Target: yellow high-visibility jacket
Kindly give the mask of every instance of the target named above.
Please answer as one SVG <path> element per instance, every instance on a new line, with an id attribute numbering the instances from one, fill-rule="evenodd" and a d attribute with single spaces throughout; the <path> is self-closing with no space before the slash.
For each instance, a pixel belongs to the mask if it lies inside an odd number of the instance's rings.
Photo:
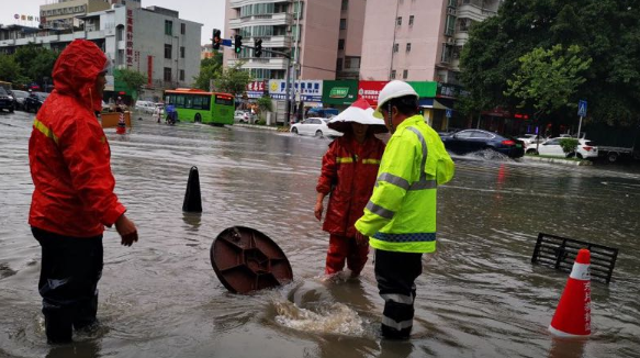
<path id="1" fill-rule="evenodd" d="M 437 186 L 449 181 L 454 177 L 455 166 L 437 133 L 426 123 L 421 115 L 416 115 L 406 119 L 399 125 L 389 141 L 383 155 L 375 188 L 362 216 L 355 224 L 356 229 L 363 234 L 370 237 L 370 245 L 375 248 L 386 251 L 417 253 L 425 253 L 434 252 L 436 248 L 436 240 Z"/>

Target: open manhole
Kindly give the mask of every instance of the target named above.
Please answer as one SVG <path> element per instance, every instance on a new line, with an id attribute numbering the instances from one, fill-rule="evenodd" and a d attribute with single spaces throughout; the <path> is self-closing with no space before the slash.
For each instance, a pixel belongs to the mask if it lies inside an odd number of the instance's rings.
<path id="1" fill-rule="evenodd" d="M 255 229 L 238 226 L 224 229 L 216 238 L 211 247 L 210 254 L 212 266 L 218 278 L 230 292 L 244 294 L 249 292 L 282 285 L 292 281 L 293 277 L 291 265 L 283 252 L 277 244 L 267 236 Z"/>

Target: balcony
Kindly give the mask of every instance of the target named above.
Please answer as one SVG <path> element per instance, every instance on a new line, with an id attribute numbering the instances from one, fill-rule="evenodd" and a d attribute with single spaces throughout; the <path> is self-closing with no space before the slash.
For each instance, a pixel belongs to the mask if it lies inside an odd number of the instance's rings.
<path id="1" fill-rule="evenodd" d="M 289 0 L 231 0 L 230 3 L 230 7 L 233 8 L 239 8 L 246 5 L 261 3 L 288 3 L 291 1 Z"/>
<path id="2" fill-rule="evenodd" d="M 466 18 L 471 19 L 478 22 L 482 22 L 487 18 L 491 16 L 496 15 L 497 12 L 484 7 L 483 9 L 482 5 L 479 5 L 474 2 L 471 2 L 467 4 L 461 4 L 457 10 L 457 14 L 458 18 Z"/>
<path id="3" fill-rule="evenodd" d="M 264 49 L 273 48 L 290 48 L 292 44 L 291 36 L 279 35 L 277 36 L 262 36 L 254 38 L 255 37 L 245 38 L 243 40 L 243 44 L 250 46 L 255 46 L 255 39 L 258 38 L 262 39 L 262 46 Z"/>
<path id="4" fill-rule="evenodd" d="M 464 31 L 466 32 L 456 32 L 454 36 L 455 44 L 457 46 L 464 46 L 467 42 L 469 38 L 469 34 L 468 31 Z"/>
<path id="5" fill-rule="evenodd" d="M 243 25 L 260 26 L 280 26 L 289 25 L 292 21 L 292 15 L 287 13 L 273 13 L 275 14 L 256 15 L 233 19 L 229 20 L 229 25 L 230 29 L 235 30 L 243 27 Z"/>

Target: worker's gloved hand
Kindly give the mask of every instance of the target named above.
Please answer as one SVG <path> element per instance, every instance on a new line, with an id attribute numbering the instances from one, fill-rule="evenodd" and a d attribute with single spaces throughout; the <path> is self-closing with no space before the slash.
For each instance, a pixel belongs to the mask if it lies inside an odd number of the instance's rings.
<path id="1" fill-rule="evenodd" d="M 355 238 L 357 245 L 361 246 L 368 245 L 369 243 L 369 237 L 364 235 L 357 231 L 356 232 Z"/>
<path id="2" fill-rule="evenodd" d="M 323 209 L 323 202 L 321 201 L 317 201 L 314 208 L 314 214 L 317 219 L 317 220 L 321 221 L 322 217 Z"/>
<path id="3" fill-rule="evenodd" d="M 121 244 L 124 246 L 131 246 L 133 243 L 138 241 L 138 237 L 137 230 L 135 224 L 131 221 L 123 214 L 118 219 L 115 224 L 117 231 L 121 237 Z"/>

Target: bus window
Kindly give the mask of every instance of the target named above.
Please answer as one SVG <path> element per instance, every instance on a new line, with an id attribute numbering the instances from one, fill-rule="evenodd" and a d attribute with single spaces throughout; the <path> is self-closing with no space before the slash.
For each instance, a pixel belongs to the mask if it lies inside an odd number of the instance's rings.
<path id="1" fill-rule="evenodd" d="M 193 108 L 198 110 L 203 109 L 202 107 L 202 103 L 203 97 L 201 96 L 194 96 L 193 99 Z"/>
<path id="2" fill-rule="evenodd" d="M 185 99 L 185 107 L 183 108 L 190 109 L 194 109 L 193 103 L 194 97 L 190 96 L 187 96 Z"/>
<path id="3" fill-rule="evenodd" d="M 221 95 L 215 95 L 215 104 L 227 105 L 231 106 L 234 105 L 233 99 L 231 96 Z"/>
<path id="4" fill-rule="evenodd" d="M 204 96 L 206 97 L 202 97 L 202 109 L 206 110 L 210 110 L 210 97 L 208 96 Z"/>
<path id="5" fill-rule="evenodd" d="M 176 95 L 175 101 L 176 107 L 180 108 L 184 108 L 185 104 L 185 96 L 183 95 Z"/>

